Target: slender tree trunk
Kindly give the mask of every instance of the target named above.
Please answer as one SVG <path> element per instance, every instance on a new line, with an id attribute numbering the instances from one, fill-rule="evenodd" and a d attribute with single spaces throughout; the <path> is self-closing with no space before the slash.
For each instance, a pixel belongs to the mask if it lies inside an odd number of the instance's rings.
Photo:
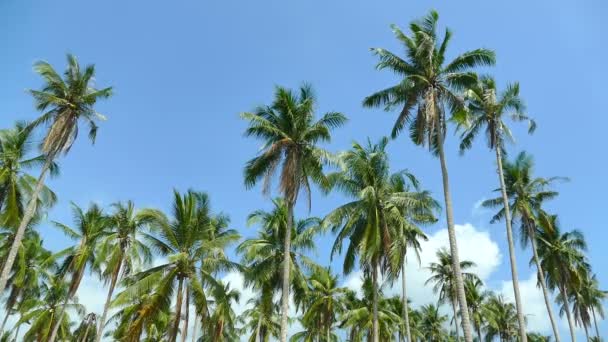
<path id="1" fill-rule="evenodd" d="M 456 293 L 460 307 L 462 324 L 465 340 L 467 342 L 473 342 L 470 322 L 468 312 L 468 307 L 466 299 L 463 280 L 460 265 L 460 261 L 454 225 L 452 201 L 450 192 L 448 171 L 445 156 L 443 143 L 443 131 L 441 121 L 437 112 L 436 114 L 437 138 L 439 156 L 442 174 L 442 178 L 446 211 L 450 249 L 453 263 L 453 267 L 456 284 Z"/>
<path id="2" fill-rule="evenodd" d="M 571 339 L 572 342 L 576 342 L 575 331 L 574 323 L 571 315 L 569 301 L 568 302 L 567 292 L 565 286 L 562 284 L 560 287 L 561 292 L 564 303 L 567 318 L 569 326 L 570 331 Z"/>
<path id="3" fill-rule="evenodd" d="M 2 324 L 0 328 L 0 333 L 2 333 L 4 332 L 4 328 L 10 315 L 10 311 L 8 308 L 6 311 L 6 314 L 3 320 Z"/>
<path id="4" fill-rule="evenodd" d="M 510 262 L 513 287 L 518 320 L 520 340 L 522 342 L 527 342 L 526 325 L 521 300 L 517 268 L 514 243 L 513 238 L 511 216 L 510 207 L 507 195 L 503 172 L 502 158 L 500 145 L 495 147 L 496 154 L 498 173 L 505 212 L 505 216 Z"/>
<path id="5" fill-rule="evenodd" d="M 373 311 L 372 334 L 372 342 L 379 342 L 379 332 L 378 309 L 378 291 L 377 268 L 377 263 L 373 262 L 372 276 L 373 306 Z"/>
<path id="6" fill-rule="evenodd" d="M 479 342 L 480 342 L 484 341 L 482 339 L 481 327 L 481 324 L 479 325 L 477 325 L 477 333 Z"/>
<path id="7" fill-rule="evenodd" d="M 57 336 L 63 318 L 65 314 L 65 312 L 68 302 L 71 297 L 69 294 L 65 299 L 63 305 L 59 314 L 57 317 L 58 318 L 53 328 L 51 335 L 48 340 L 48 342 L 54 342 Z"/>
<path id="8" fill-rule="evenodd" d="M 95 342 L 100 342 L 102 337 L 103 331 L 105 324 L 107 315 L 109 311 L 110 304 L 112 297 L 120 272 L 122 264 L 122 256 L 115 271 L 113 272 L 110 284 L 110 286 L 104 306 L 104 309 L 100 320 L 98 329 L 97 330 L 97 334 L 95 338 Z"/>
<path id="9" fill-rule="evenodd" d="M 460 334 L 458 324 L 457 309 L 456 298 L 452 299 L 453 317 L 454 324 L 456 336 L 456 341 L 460 341 Z"/>
<path id="10" fill-rule="evenodd" d="M 90 327 L 90 324 L 87 324 L 87 329 L 86 327 L 85 333 L 81 341 L 84 342 L 88 341 L 87 340 Z"/>
<path id="11" fill-rule="evenodd" d="M 261 313 L 258 319 L 256 334 L 255 338 L 255 342 L 260 342 L 261 340 L 261 328 L 262 320 L 262 316 Z"/>
<path id="12" fill-rule="evenodd" d="M 182 337 L 181 342 L 186 342 L 187 334 L 188 334 L 189 314 L 189 308 L 190 292 L 187 286 L 186 287 L 186 300 L 184 304 L 185 304 L 185 320 L 184 320 Z"/>
<path id="13" fill-rule="evenodd" d="M 16 329 L 13 341 L 16 341 L 19 336 L 19 332 L 21 325 L 18 325 Z"/>
<path id="14" fill-rule="evenodd" d="M 177 336 L 179 329 L 179 325 L 181 318 L 181 310 L 183 298 L 183 279 L 179 277 L 178 285 L 178 289 L 176 303 L 176 315 L 171 334 L 170 342 L 174 342 L 177 340 Z"/>
<path id="15" fill-rule="evenodd" d="M 38 197 L 44 185 L 44 181 L 54 157 L 53 155 L 48 155 L 42 168 L 36 186 L 27 206 L 23 217 L 14 237 L 14 241 L 13 241 L 1 273 L 0 276 L 0 293 L 4 292 L 11 271 L 16 257 L 27 227 L 29 223 L 36 213 L 36 209 Z"/>
<path id="16" fill-rule="evenodd" d="M 409 307 L 407 295 L 406 272 L 406 261 L 404 257 L 404 262 L 402 266 L 402 290 L 403 310 L 403 314 L 405 326 L 405 342 L 411 342 L 411 336 L 409 318 Z"/>
<path id="17" fill-rule="evenodd" d="M 535 228 L 528 223 L 527 225 L 528 227 L 530 240 L 532 248 L 534 261 L 536 265 L 538 274 L 538 280 L 540 284 L 543 294 L 545 303 L 552 328 L 556 342 L 560 342 L 561 341 L 555 317 L 553 313 L 552 304 L 546 284 L 546 281 L 544 277 L 544 273 L 538 254 L 536 239 L 536 235 Z"/>
<path id="18" fill-rule="evenodd" d="M 600 337 L 599 330 L 596 317 L 595 310 L 593 306 L 591 306 L 592 314 L 594 322 L 594 324 L 596 332 L 596 335 L 599 339 Z"/>
<path id="19" fill-rule="evenodd" d="M 198 317 L 196 314 L 195 317 L 192 336 L 192 342 L 196 342 L 197 331 L 198 325 Z"/>
<path id="20" fill-rule="evenodd" d="M 291 237 L 291 231 L 293 227 L 294 219 L 293 214 L 294 202 L 286 198 L 287 212 L 287 224 L 284 241 L 284 253 L 282 283 L 281 317 L 281 342 L 287 342 L 289 306 L 290 265 Z"/>

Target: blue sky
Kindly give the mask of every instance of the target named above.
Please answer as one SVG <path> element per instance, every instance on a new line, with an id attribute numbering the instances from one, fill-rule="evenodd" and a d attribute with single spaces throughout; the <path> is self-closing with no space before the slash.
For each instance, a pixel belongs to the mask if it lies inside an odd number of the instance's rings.
<path id="1" fill-rule="evenodd" d="M 67 51 L 76 54 L 83 63 L 96 63 L 98 86 L 115 86 L 115 96 L 97 107 L 109 119 L 101 124 L 96 146 L 91 146 L 82 136 L 67 158 L 61 160 L 62 176 L 49 182 L 61 200 L 49 216 L 54 220 L 70 223 L 69 200 L 85 206 L 90 200 L 106 204 L 131 198 L 138 206 L 169 207 L 172 189 L 193 188 L 210 192 L 214 208 L 229 213 L 235 226 L 247 237 L 256 231 L 243 225 L 245 216 L 253 210 L 270 205 L 258 189 L 246 192 L 242 180 L 243 163 L 254 155 L 261 144 L 241 136 L 245 126 L 237 114 L 270 101 L 275 84 L 297 88 L 303 81 L 313 84 L 319 99 L 318 113 L 333 110 L 344 112 L 351 121 L 336 133 L 328 149 L 336 151 L 348 148 L 353 140 L 375 139 L 388 134 L 395 114 L 361 108 L 362 97 L 397 81 L 391 74 L 374 70 L 376 59 L 369 53 L 369 47 L 384 47 L 400 54 L 401 50 L 388 26 L 394 23 L 406 29 L 408 23 L 433 8 L 439 11 L 441 25 L 448 25 L 454 32 L 450 56 L 478 47 L 494 48 L 499 62 L 490 71 L 501 85 L 518 80 L 530 114 L 540 126 L 531 138 L 521 129 L 515 129 L 518 144 L 509 148 L 512 154 L 524 149 L 535 156 L 538 176 L 570 176 L 571 182 L 559 185 L 560 196 L 548 208 L 559 215 L 563 228 L 583 230 L 589 244 L 589 257 L 602 284 L 608 283 L 604 242 L 608 236 L 601 214 L 607 205 L 602 195 L 608 191 L 604 168 L 608 161 L 603 146 L 608 119 L 601 99 L 606 91 L 608 49 L 603 45 L 606 27 L 607 3 L 600 1 L 373 1 L 176 1 L 172 2 L 128 1 L 7 1 L 0 2 L 0 127 L 8 127 L 17 119 L 31 119 L 37 115 L 25 89 L 39 87 L 40 81 L 31 68 L 36 60 L 45 59 L 62 71 Z M 470 223 L 497 243 L 503 259 L 487 280 L 495 289 L 509 276 L 503 224 L 489 225 L 488 214 L 474 209 L 479 200 L 490 197 L 497 184 L 493 155 L 481 142 L 466 156 L 458 156 L 454 136 L 450 136 L 447 147 L 456 223 Z M 403 137 L 390 143 L 392 168 L 412 170 L 440 200 L 442 196 L 438 161 Z M 345 200 L 340 196 L 314 194 L 312 214 L 321 216 Z M 65 246 L 65 238 L 46 224 L 39 227 L 49 246 L 55 249 Z M 318 240 L 318 260 L 327 264 L 332 237 Z M 520 251 L 518 260 L 522 279 L 529 279 L 528 253 Z M 429 228 L 430 235 L 443 227 L 439 225 Z M 303 205 L 297 213 L 307 214 Z M 608 324 L 601 325 L 608 335 Z M 337 270 L 341 260 L 334 261 Z"/>

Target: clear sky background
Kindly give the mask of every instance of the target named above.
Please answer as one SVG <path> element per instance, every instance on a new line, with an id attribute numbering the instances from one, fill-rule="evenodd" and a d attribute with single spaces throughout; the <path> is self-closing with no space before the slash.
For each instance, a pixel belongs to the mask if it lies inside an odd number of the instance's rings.
<path id="1" fill-rule="evenodd" d="M 535 155 L 537 176 L 570 176 L 571 182 L 558 185 L 560 195 L 548 208 L 559 215 L 564 230 L 583 230 L 589 245 L 589 258 L 604 288 L 608 282 L 605 245 L 608 235 L 602 213 L 606 213 L 606 127 L 608 123 L 604 105 L 607 50 L 605 46 L 607 3 L 599 0 L 509 1 L 296 1 L 274 0 L 242 1 L 26 1 L 7 0 L 0 2 L 0 127 L 9 127 L 16 119 L 33 119 L 37 114 L 25 89 L 41 86 L 31 64 L 43 58 L 63 71 L 66 51 L 77 55 L 82 63 L 96 63 L 98 86 L 115 86 L 115 96 L 97 107 L 109 119 L 101 124 L 96 146 L 90 146 L 83 134 L 67 158 L 61 159 L 61 176 L 49 182 L 61 200 L 48 216 L 53 220 L 70 223 L 69 200 L 85 206 L 92 200 L 106 205 L 119 200 L 133 199 L 139 207 L 169 208 L 172 188 L 183 190 L 190 188 L 209 192 L 215 209 L 228 213 L 243 236 L 252 236 L 256 229 L 245 227 L 245 216 L 255 209 L 271 207 L 259 189 L 245 191 L 241 174 L 245 161 L 254 156 L 261 143 L 241 136 L 245 126 L 237 114 L 271 101 L 275 84 L 295 88 L 305 81 L 315 86 L 319 101 L 318 112 L 341 111 L 349 117 L 349 124 L 335 132 L 333 142 L 326 147 L 334 152 L 348 148 L 352 141 L 389 135 L 395 114 L 361 108 L 364 96 L 398 81 L 393 75 L 373 69 L 377 60 L 369 51 L 370 47 L 385 47 L 397 53 L 403 52 L 388 27 L 394 23 L 406 29 L 409 22 L 434 8 L 440 12 L 440 23 L 454 30 L 449 56 L 479 47 L 495 49 L 498 62 L 490 71 L 501 86 L 510 81 L 521 81 L 521 93 L 539 126 L 535 135 L 527 137 L 523 128 L 516 129 L 517 145 L 508 147 L 512 155 L 523 149 Z M 478 208 L 479 201 L 490 197 L 497 186 L 493 155 L 481 141 L 466 156 L 458 156 L 455 136 L 449 135 L 447 149 L 456 223 L 460 225 L 462 253 L 478 262 L 489 287 L 509 293 L 509 271 L 503 224 L 489 225 L 489 213 Z M 415 146 L 405 136 L 390 143 L 393 170 L 408 168 L 438 197 L 442 199 L 439 164 L 426 150 Z M 530 254 L 519 249 L 520 278 L 528 284 L 530 298 L 523 303 L 538 303 L 532 272 L 528 265 Z M 312 215 L 321 216 L 346 200 L 340 195 L 323 196 L 314 193 Z M 59 249 L 68 243 L 62 234 L 45 223 L 39 227 L 49 248 Z M 327 265 L 333 236 L 319 238 L 317 260 Z M 548 329 L 541 310 L 528 309 L 535 328 Z M 105 291 L 90 285 L 89 293 L 80 293 L 83 303 L 95 296 L 105 297 Z M 427 231 L 440 242 L 444 231 L 444 220 Z M 341 257 L 333 261 L 334 270 L 341 270 Z M 608 336 L 608 324 L 601 323 L 601 330 Z M 355 285 L 357 279 L 350 276 L 344 282 Z M 306 215 L 306 208 L 301 205 L 296 213 Z M 414 299 L 418 305 L 429 298 Z M 424 274 L 412 269 L 414 277 Z"/>

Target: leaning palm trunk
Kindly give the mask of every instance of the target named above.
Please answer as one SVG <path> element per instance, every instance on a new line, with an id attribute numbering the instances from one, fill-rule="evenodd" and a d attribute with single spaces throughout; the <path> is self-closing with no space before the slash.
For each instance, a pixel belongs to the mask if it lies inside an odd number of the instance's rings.
<path id="1" fill-rule="evenodd" d="M 513 287 L 518 320 L 519 332 L 521 342 L 527 342 L 526 327 L 520 293 L 518 276 L 515 253 L 515 248 L 513 238 L 511 216 L 510 207 L 507 195 L 503 171 L 501 150 L 501 146 L 495 146 L 498 172 L 504 208 L 508 243 L 512 278 Z"/>
<path id="2" fill-rule="evenodd" d="M 293 226 L 293 217 L 294 201 L 286 199 L 287 205 L 287 224 L 284 241 L 284 257 L 283 264 L 282 287 L 281 312 L 281 342 L 287 342 L 289 299 L 290 272 L 291 246 L 291 230 Z"/>
<path id="3" fill-rule="evenodd" d="M 456 293 L 460 308 L 462 325 L 464 336 L 466 342 L 473 342 L 470 322 L 468 312 L 468 307 L 466 299 L 463 280 L 461 271 L 454 225 L 452 202 L 449 186 L 449 180 L 448 173 L 444 151 L 443 131 L 441 122 L 439 116 L 435 114 L 437 130 L 436 134 L 439 156 L 441 166 L 445 205 L 446 205 L 446 211 L 450 249 L 453 263 L 453 268 L 456 284 Z"/>
<path id="4" fill-rule="evenodd" d="M 574 323 L 574 322 L 571 315 L 567 293 L 565 286 L 562 283 L 560 286 L 560 291 L 564 302 L 563 305 L 564 305 L 570 331 L 571 339 L 572 342 L 576 342 Z"/>
<path id="5" fill-rule="evenodd" d="M 526 219 L 529 232 L 529 235 L 532 248 L 534 261 L 536 265 L 538 274 L 538 281 L 540 284 L 543 293 L 544 299 L 554 335 L 556 342 L 561 342 L 559 332 L 553 312 L 552 304 L 546 284 L 546 281 L 544 277 L 544 272 L 538 255 L 536 239 L 536 232 L 534 227 L 528 222 L 532 222 L 528 219 Z"/>
<path id="6" fill-rule="evenodd" d="M 72 296 L 66 296 L 66 299 L 65 299 L 60 312 L 58 316 L 57 315 L 57 320 L 53 328 L 51 335 L 48 340 L 48 342 L 54 342 L 57 336 L 62 321 L 65 314 L 65 310 L 68 304 L 68 302 L 71 297 Z"/>
<path id="7" fill-rule="evenodd" d="M 32 194 L 20 224 L 15 234 L 14 239 L 0 275 L 0 293 L 3 292 L 7 284 L 9 276 L 25 233 L 26 228 L 34 216 L 36 212 L 37 203 L 38 197 L 44 185 L 44 181 L 47 173 L 54 159 L 54 155 L 52 154 L 46 156 L 45 164 L 43 166 L 35 188 Z"/>
<path id="8" fill-rule="evenodd" d="M 187 334 L 188 334 L 189 314 L 190 292 L 188 288 L 186 288 L 186 299 L 184 304 L 185 308 L 185 317 L 183 325 L 183 331 L 181 337 L 182 337 L 181 342 L 186 342 Z"/>
<path id="9" fill-rule="evenodd" d="M 110 286 L 104 306 L 104 310 L 101 317 L 97 331 L 97 334 L 95 338 L 95 342 L 100 342 L 105 324 L 105 321 L 109 310 L 110 304 L 112 297 L 120 272 L 122 264 L 122 259 L 118 264 L 118 266 L 112 275 Z"/>
<path id="10" fill-rule="evenodd" d="M 379 331 L 378 310 L 378 295 L 377 290 L 378 292 L 377 267 L 376 262 L 373 262 L 372 277 L 373 304 L 372 330 L 372 342 L 379 342 Z"/>
<path id="11" fill-rule="evenodd" d="M 406 275 L 406 267 L 405 263 L 406 263 L 405 259 L 402 268 L 402 291 L 403 309 L 403 313 L 405 328 L 405 341 L 410 342 L 411 338 L 409 318 L 409 312 L 407 296 Z"/>
<path id="12" fill-rule="evenodd" d="M 458 325 L 457 310 L 457 305 L 455 297 L 454 299 L 452 299 L 453 316 L 453 320 L 455 329 L 456 337 L 456 341 L 460 341 L 460 334 Z"/>
<path id="13" fill-rule="evenodd" d="M 170 341 L 172 342 L 176 342 L 177 338 L 177 335 L 179 331 L 179 324 L 181 320 L 181 312 L 183 297 L 183 280 L 181 277 L 178 282 L 178 289 L 176 301 L 176 307 L 175 320 L 172 328 Z"/>
<path id="14" fill-rule="evenodd" d="M 81 341 L 82 342 L 86 342 L 88 337 L 90 326 L 90 322 L 88 322 L 87 327 L 85 331 L 85 333 Z"/>
<path id="15" fill-rule="evenodd" d="M 261 340 L 261 328 L 262 322 L 262 318 L 261 314 L 258 318 L 257 328 L 256 329 L 255 342 L 260 342 Z"/>
<path id="16" fill-rule="evenodd" d="M 7 308 L 6 313 L 1 326 L 0 329 L 0 333 L 4 332 L 4 328 L 10 315 L 10 309 L 8 309 Z"/>
<path id="17" fill-rule="evenodd" d="M 598 337 L 598 341 L 600 337 L 599 330 L 596 317 L 594 306 L 591 306 L 592 316 L 593 316 L 594 324 L 596 332 L 596 336 Z"/>

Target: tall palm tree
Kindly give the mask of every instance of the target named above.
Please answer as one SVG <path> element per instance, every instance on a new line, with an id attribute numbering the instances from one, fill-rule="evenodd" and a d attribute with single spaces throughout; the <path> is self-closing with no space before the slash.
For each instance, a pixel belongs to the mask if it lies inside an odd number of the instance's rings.
<path id="1" fill-rule="evenodd" d="M 97 315 L 94 313 L 88 313 L 84 318 L 73 334 L 73 340 L 76 342 L 93 342 L 97 338 L 96 334 L 97 320 Z"/>
<path id="2" fill-rule="evenodd" d="M 477 333 L 478 341 L 481 342 L 482 340 L 482 335 L 481 333 L 482 327 L 485 322 L 485 318 L 482 309 L 483 303 L 485 302 L 488 295 L 487 291 L 483 291 L 483 282 L 479 279 L 465 279 L 465 289 L 467 297 L 467 302 L 469 307 L 471 320 L 474 327 Z"/>
<path id="3" fill-rule="evenodd" d="M 602 318 L 604 318 L 603 302 L 608 296 L 608 291 L 602 290 L 599 287 L 599 283 L 595 274 L 587 273 L 579 287 L 578 291 L 587 310 L 590 311 L 593 319 L 596 332 L 596 337 L 600 338 L 599 329 L 597 323 L 596 313 Z"/>
<path id="4" fill-rule="evenodd" d="M 61 325 L 67 303 L 76 293 L 79 287 L 87 267 L 97 271 L 97 257 L 96 250 L 101 239 L 107 232 L 109 221 L 105 215 L 101 207 L 95 204 L 91 204 L 89 208 L 85 211 L 72 202 L 72 210 L 74 218 L 75 227 L 73 228 L 58 222 L 54 222 L 55 226 L 71 239 L 78 241 L 76 245 L 67 248 L 56 254 L 56 257 L 64 257 L 58 272 L 59 276 L 63 278 L 69 277 L 69 287 L 62 310 L 50 336 L 49 341 L 54 342 Z"/>
<path id="5" fill-rule="evenodd" d="M 223 284 L 219 282 L 218 286 L 214 287 L 213 292 L 214 310 L 210 317 L 210 321 L 207 325 L 207 331 L 202 340 L 212 342 L 232 341 L 233 340 L 232 336 L 235 332 L 237 317 L 232 307 L 234 303 L 238 303 L 240 299 L 240 293 L 238 290 L 230 288 L 230 284 Z"/>
<path id="6" fill-rule="evenodd" d="M 571 291 L 579 285 L 590 268 L 583 251 L 586 251 L 586 243 L 583 236 L 579 231 L 575 230 L 568 232 L 562 233 L 555 215 L 542 215 L 540 219 L 540 229 L 538 233 L 538 252 L 541 264 L 546 273 L 542 275 L 550 289 L 558 289 L 559 293 L 558 300 L 563 305 L 559 314 L 566 314 L 569 325 L 572 342 L 576 341 L 574 323 L 569 301 L 569 295 Z"/>
<path id="7" fill-rule="evenodd" d="M 330 342 L 334 340 L 333 328 L 338 316 L 343 312 L 344 308 L 343 298 L 347 288 L 338 287 L 338 277 L 332 274 L 330 268 L 315 267 L 312 273 L 308 279 L 308 295 L 306 301 L 306 310 L 301 319 L 304 326 L 307 330 L 312 331 L 311 337 L 318 341 Z"/>
<path id="8" fill-rule="evenodd" d="M 428 268 L 431 273 L 431 277 L 425 281 L 425 285 L 432 284 L 434 292 L 439 294 L 439 303 L 444 303 L 448 302 L 452 305 L 453 313 L 453 321 L 457 339 L 459 339 L 459 332 L 457 316 L 458 316 L 457 303 L 457 291 L 455 274 L 453 267 L 452 256 L 447 249 L 443 248 L 436 252 L 437 262 L 433 262 L 429 264 Z M 473 262 L 464 260 L 459 262 L 459 266 L 462 271 L 462 277 L 465 279 L 476 280 L 477 276 L 473 273 L 464 271 L 475 266 Z M 460 315 L 464 315 L 461 310 Z M 464 309 L 468 312 L 469 308 Z"/>
<path id="9" fill-rule="evenodd" d="M 482 311 L 486 320 L 485 333 L 485 340 L 489 342 L 498 337 L 501 342 L 511 341 L 517 335 L 518 327 L 517 328 L 518 322 L 517 313 L 515 307 L 512 303 L 507 303 L 501 295 L 491 295 L 484 305 Z"/>
<path id="10" fill-rule="evenodd" d="M 488 76 L 482 76 L 476 84 L 466 91 L 467 108 L 462 111 L 463 115 L 456 115 L 455 118 L 459 125 L 464 127 L 460 147 L 461 153 L 470 148 L 479 131 L 485 128 L 488 147 L 495 151 L 498 176 L 503 203 L 507 234 L 512 280 L 516 307 L 518 316 L 520 341 L 527 342 L 524 316 L 520 293 L 514 243 L 511 222 L 511 215 L 504 177 L 502 164 L 505 141 L 513 139 L 509 128 L 503 118 L 508 116 L 515 121 L 529 121 L 529 134 L 534 131 L 536 124 L 524 114 L 525 106 L 519 95 L 519 83 L 509 84 L 506 89 L 499 93 L 494 79 Z"/>
<path id="11" fill-rule="evenodd" d="M 174 191 L 172 219 L 157 211 L 151 211 L 147 213 L 152 226 L 157 232 L 156 236 L 147 236 L 146 239 L 152 248 L 167 258 L 167 262 L 130 276 L 128 288 L 116 297 L 118 302 L 130 302 L 142 293 L 149 293 L 148 298 L 140 308 L 137 316 L 131 323 L 124 337 L 124 341 L 138 341 L 146 325 L 158 312 L 168 311 L 175 292 L 175 314 L 170 325 L 168 340 L 172 342 L 176 341 L 182 318 L 182 307 L 193 302 L 197 316 L 204 320 L 208 315 L 208 300 L 203 288 L 204 284 L 219 285 L 215 279 L 216 272 L 234 269 L 238 266 L 230 261 L 223 250 L 240 238 L 235 231 L 224 226 L 214 225 L 208 195 L 190 190 L 184 194 Z M 182 332 L 182 340 L 187 333 L 188 320 L 186 315 Z M 213 268 L 205 266 L 205 262 L 210 262 L 212 258 Z"/>
<path id="12" fill-rule="evenodd" d="M 68 315 L 61 314 L 68 310 L 76 312 L 79 315 L 84 315 L 84 307 L 78 303 L 75 296 L 69 297 L 69 283 L 59 278 L 51 278 L 48 283 L 44 284 L 42 295 L 40 298 L 35 298 L 32 303 L 28 303 L 28 310 L 24 313 L 16 324 L 17 328 L 25 323 L 29 325 L 28 329 L 23 337 L 23 341 L 50 341 L 50 337 L 54 326 L 60 326 L 56 334 L 62 341 L 70 338 L 70 320 Z"/>
<path id="13" fill-rule="evenodd" d="M 443 327 L 448 320 L 448 316 L 443 315 L 439 312 L 439 308 L 431 304 L 420 307 L 421 321 L 421 329 L 422 335 L 425 340 L 430 342 L 434 342 L 445 341 L 447 337 L 447 334 Z"/>
<path id="14" fill-rule="evenodd" d="M 280 307 L 272 300 L 273 292 L 269 286 L 266 290 L 259 291 L 257 296 L 248 301 L 249 308 L 242 313 L 240 318 L 244 321 L 244 336 L 246 332 L 251 332 L 247 341 L 250 342 L 269 342 L 271 337 L 278 338 L 280 334 L 280 319 L 279 317 Z"/>
<path id="15" fill-rule="evenodd" d="M 455 233 L 447 164 L 444 151 L 444 139 L 446 131 L 446 106 L 453 110 L 462 107 L 462 100 L 455 94 L 475 81 L 475 77 L 471 70 L 478 65 L 492 65 L 496 62 L 494 52 L 484 49 L 478 49 L 463 53 L 450 62 L 446 62 L 445 55 L 452 33 L 447 28 L 441 41 L 437 34 L 437 25 L 439 14 L 432 10 L 427 16 L 410 24 L 411 36 L 406 35 L 394 25 L 393 30 L 398 40 L 405 45 L 406 55 L 404 59 L 384 49 L 377 48 L 372 50 L 380 59 L 377 69 L 388 69 L 403 79 L 399 84 L 379 91 L 365 98 L 363 104 L 367 107 L 376 107 L 383 106 L 387 111 L 399 106 L 400 112 L 392 130 L 393 139 L 408 125 L 413 142 L 418 145 L 428 145 L 439 157 L 441 169 L 451 254 L 453 255 L 457 295 L 462 313 L 463 328 L 466 342 L 472 342 L 472 334 L 468 314 L 463 281 L 459 266 L 458 248 Z"/>
<path id="16" fill-rule="evenodd" d="M 350 242 L 346 252 L 343 270 L 346 275 L 353 270 L 357 257 L 364 271 L 371 279 L 374 317 L 373 332 L 373 341 L 377 342 L 379 338 L 379 331 L 377 306 L 378 302 L 377 297 L 374 293 L 378 291 L 378 269 L 383 274 L 399 275 L 400 263 L 404 262 L 404 244 L 395 241 L 399 240 L 403 242 L 406 230 L 412 229 L 412 213 L 423 214 L 432 220 L 432 211 L 436 204 L 427 193 L 413 192 L 406 189 L 407 179 L 416 181 L 408 172 L 402 171 L 390 175 L 387 151 L 385 150 L 389 139 L 383 137 L 377 145 L 370 142 L 365 146 L 354 142 L 352 149 L 340 155 L 341 171 L 328 176 L 332 185 L 340 190 L 352 200 L 329 213 L 325 219 L 325 224 L 331 227 L 334 232 L 338 232 L 332 251 L 332 258 L 335 253 L 340 253 L 345 239 Z"/>
<path id="17" fill-rule="evenodd" d="M 144 227 L 150 223 L 150 215 L 146 215 L 146 211 L 136 212 L 133 202 L 129 201 L 125 203 L 113 203 L 114 211 L 109 218 L 109 229 L 107 234 L 100 243 L 99 249 L 98 262 L 104 263 L 104 269 L 102 275 L 104 279 L 109 280 L 110 284 L 103 312 L 100 318 L 95 339 L 95 342 L 99 342 L 103 335 L 103 331 L 115 287 L 120 279 L 129 275 L 143 265 L 149 264 L 152 260 L 152 252 L 142 239 L 147 234 L 143 232 Z"/>
<path id="18" fill-rule="evenodd" d="M 35 64 L 34 69 L 43 78 L 45 83 L 41 90 L 29 90 L 30 94 L 34 97 L 36 108 L 44 113 L 32 123 L 31 127 L 46 125 L 48 128 L 42 143 L 42 152 L 44 156 L 44 163 L 41 168 L 40 174 L 16 232 L 15 237 L 0 276 L 0 292 L 6 288 L 8 278 L 26 229 L 36 212 L 39 195 L 43 189 L 45 177 L 52 168 L 55 159 L 62 153 L 67 153 L 78 135 L 78 125 L 81 120 L 89 125 L 89 138 L 94 142 L 98 128 L 96 120 L 105 118 L 94 109 L 97 100 L 107 98 L 112 95 L 112 88 L 95 89 L 93 85 L 95 70 L 94 65 L 88 65 L 82 71 L 76 57 L 67 54 L 68 66 L 63 79 L 49 63 L 41 61 Z"/>
<path id="19" fill-rule="evenodd" d="M 300 87 L 299 93 L 280 87 L 276 87 L 274 100 L 271 105 L 258 107 L 253 112 L 240 114 L 250 124 L 244 135 L 261 139 L 264 143 L 263 148 L 257 156 L 247 162 L 244 174 L 246 187 L 251 188 L 263 178 L 264 192 L 268 192 L 273 174 L 279 172 L 279 188 L 287 207 L 287 227 L 294 227 L 293 212 L 300 189 L 304 189 L 308 196 L 308 203 L 310 208 L 310 181 L 324 186 L 323 166 L 328 153 L 319 147 L 318 143 L 330 141 L 332 129 L 342 126 L 346 120 L 345 116 L 336 112 L 328 112 L 316 122 L 314 112 L 316 100 L 311 87 L 307 85 Z M 281 342 L 287 342 L 289 296 L 290 262 L 285 258 L 283 265 L 282 285 Z M 286 230 L 284 245 L 284 256 L 290 252 L 291 228 Z M 280 164 L 281 171 L 277 170 Z"/>
<path id="20" fill-rule="evenodd" d="M 537 229 L 537 217 L 544 215 L 542 206 L 545 201 L 555 197 L 559 194 L 549 188 L 554 182 L 563 178 L 558 177 L 544 178 L 535 178 L 533 174 L 534 162 L 532 157 L 524 152 L 520 152 L 512 162 L 504 160 L 503 165 L 506 192 L 509 199 L 509 207 L 512 211 L 512 223 L 520 222 L 520 236 L 521 244 L 525 247 L 530 244 L 538 274 L 539 284 L 542 290 L 544 299 L 556 342 L 560 341 L 559 332 L 553 312 L 552 301 L 543 275 L 544 273 L 538 254 L 536 233 Z M 501 208 L 492 219 L 491 224 L 504 218 L 506 213 L 502 196 L 487 200 L 481 204 L 487 208 Z"/>
<path id="21" fill-rule="evenodd" d="M 2 227 L 9 227 L 14 236 L 24 214 L 24 208 L 32 197 L 33 191 L 36 186 L 36 178 L 30 175 L 27 170 L 44 163 L 44 156 L 30 156 L 31 148 L 33 144 L 31 130 L 25 122 L 17 122 L 13 128 L 0 130 L 0 222 Z M 43 186 L 37 196 L 38 215 L 41 209 L 48 209 L 56 203 L 56 196 L 47 186 Z M 53 163 L 49 167 L 50 175 L 57 175 L 59 170 L 57 164 Z M 6 258 L 5 254 L 1 261 L 3 265 Z M 4 241 L 12 244 L 14 239 Z M 6 248 L 7 255 L 10 249 Z"/>

